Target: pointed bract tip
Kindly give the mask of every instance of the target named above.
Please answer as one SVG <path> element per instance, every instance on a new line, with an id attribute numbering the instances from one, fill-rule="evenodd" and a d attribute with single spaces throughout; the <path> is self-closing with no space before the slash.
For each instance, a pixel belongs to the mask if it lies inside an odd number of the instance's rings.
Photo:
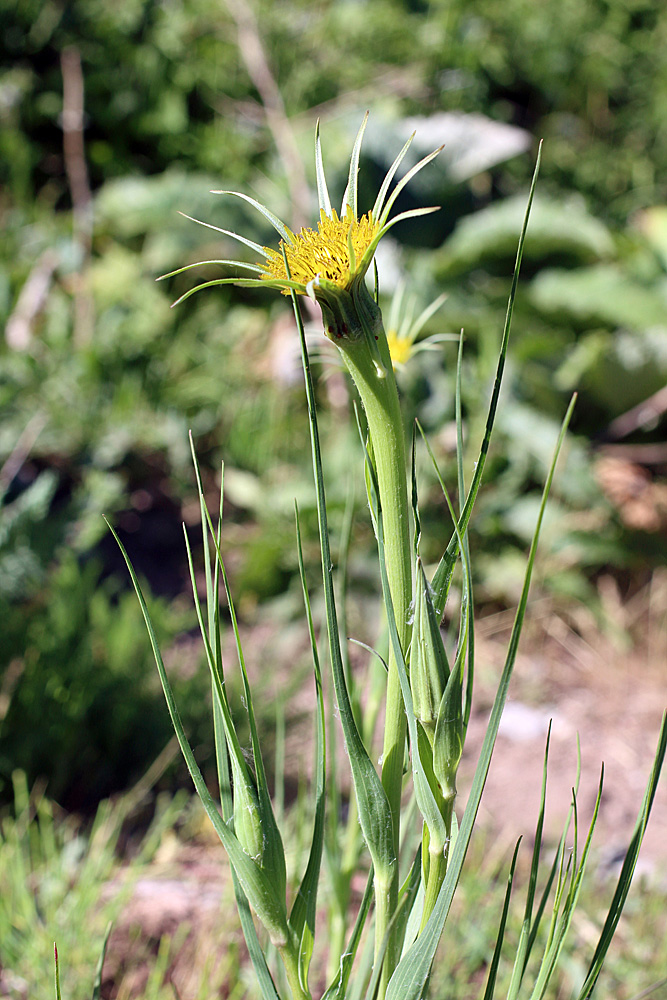
<path id="1" fill-rule="evenodd" d="M 312 301 L 316 303 L 317 301 L 314 289 L 316 284 L 319 285 L 319 274 L 312 279 L 307 283 L 306 288 L 306 294 Z"/>

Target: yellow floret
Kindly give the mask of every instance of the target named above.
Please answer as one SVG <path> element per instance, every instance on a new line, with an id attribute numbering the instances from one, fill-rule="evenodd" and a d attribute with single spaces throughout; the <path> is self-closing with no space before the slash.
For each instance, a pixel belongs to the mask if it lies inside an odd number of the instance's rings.
<path id="1" fill-rule="evenodd" d="M 284 248 L 288 263 L 291 280 L 306 285 L 317 276 L 330 281 L 343 288 L 347 287 L 353 274 L 351 264 L 348 243 L 349 235 L 354 252 L 356 269 L 378 231 L 378 224 L 374 222 L 370 212 L 356 221 L 349 210 L 341 219 L 333 209 L 331 218 L 321 211 L 317 231 L 306 227 L 296 234 L 294 243 L 281 242 L 279 251 L 266 247 L 267 259 L 264 265 L 267 278 L 286 280 L 287 276 L 282 250 Z"/>

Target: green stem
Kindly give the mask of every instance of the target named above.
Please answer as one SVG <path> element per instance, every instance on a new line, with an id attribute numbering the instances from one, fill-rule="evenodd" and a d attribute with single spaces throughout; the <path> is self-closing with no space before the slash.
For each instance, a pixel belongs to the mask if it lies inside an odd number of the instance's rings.
<path id="1" fill-rule="evenodd" d="M 429 863 L 428 876 L 425 890 L 422 916 L 419 933 L 422 932 L 434 908 L 440 889 L 446 873 L 447 861 L 442 850 L 435 852 L 430 852 L 429 857 Z"/>
<path id="2" fill-rule="evenodd" d="M 299 973 L 299 964 L 298 947 L 295 943 L 291 942 L 279 950 L 285 970 L 288 983 L 291 993 L 292 1000 L 312 1000 L 312 995 L 309 989 L 304 989 L 301 983 Z"/>
<path id="3" fill-rule="evenodd" d="M 343 338 L 337 342 L 359 393 L 366 415 L 377 476 L 384 531 L 387 574 L 401 646 L 407 655 L 410 636 L 409 614 L 412 597 L 412 574 L 405 442 L 398 394 L 385 334 L 377 307 L 371 312 L 366 301 L 364 305 L 371 314 L 364 317 L 365 336 L 354 340 Z M 395 854 L 399 855 L 400 813 L 406 733 L 406 721 L 395 656 L 389 655 L 382 774 L 382 782 L 391 808 Z M 376 954 L 398 904 L 398 865 L 387 892 L 377 893 L 376 930 Z M 378 996 L 382 998 L 396 962 L 396 943 L 393 933 L 388 942 L 383 974 Z M 378 371 L 377 360 L 378 353 L 386 372 Z M 370 347 L 370 339 L 375 340 L 376 350 Z"/>
<path id="4" fill-rule="evenodd" d="M 448 862 L 454 804 L 454 795 L 442 803 L 442 814 L 445 822 L 448 839 L 444 846 L 429 844 L 429 861 L 421 923 L 420 928 L 420 933 L 424 928 L 433 910 L 446 874 Z"/>

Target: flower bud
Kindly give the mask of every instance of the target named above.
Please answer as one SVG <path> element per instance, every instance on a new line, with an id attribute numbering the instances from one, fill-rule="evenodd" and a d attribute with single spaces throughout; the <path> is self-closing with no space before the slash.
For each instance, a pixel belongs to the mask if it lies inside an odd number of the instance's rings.
<path id="1" fill-rule="evenodd" d="M 437 618 L 433 606 L 421 559 L 417 558 L 415 609 L 410 660 L 410 678 L 415 715 L 428 736 L 429 742 L 433 745 L 439 708 L 450 676 L 450 670 Z"/>

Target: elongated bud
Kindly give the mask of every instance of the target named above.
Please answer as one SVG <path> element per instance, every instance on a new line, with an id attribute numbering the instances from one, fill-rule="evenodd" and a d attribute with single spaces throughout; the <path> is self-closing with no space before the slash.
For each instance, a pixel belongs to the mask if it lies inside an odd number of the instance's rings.
<path id="1" fill-rule="evenodd" d="M 410 662 L 410 678 L 415 714 L 427 735 L 432 746 L 434 740 L 439 708 L 450 676 L 450 670 L 447 657 L 421 559 L 417 558 L 417 564 L 414 620 Z"/>
<path id="2" fill-rule="evenodd" d="M 451 674 L 439 706 L 438 711 L 433 742 L 433 768 L 444 798 L 452 802 L 456 795 L 456 778 L 463 751 L 462 683 L 459 671 L 455 669 Z"/>
<path id="3" fill-rule="evenodd" d="M 265 851 L 265 839 L 262 827 L 258 797 L 255 784 L 251 776 L 247 771 L 243 772 L 234 760 L 232 764 L 234 781 L 233 790 L 233 803 L 234 829 L 243 850 L 259 864 L 262 865 Z"/>
<path id="4" fill-rule="evenodd" d="M 234 831 L 243 850 L 265 873 L 269 886 L 264 898 L 255 897 L 250 901 L 268 932 L 274 945 L 280 947 L 284 945 L 287 937 L 286 882 L 286 867 L 284 849 L 268 795 L 263 795 L 246 765 L 240 765 L 232 754 Z"/>

